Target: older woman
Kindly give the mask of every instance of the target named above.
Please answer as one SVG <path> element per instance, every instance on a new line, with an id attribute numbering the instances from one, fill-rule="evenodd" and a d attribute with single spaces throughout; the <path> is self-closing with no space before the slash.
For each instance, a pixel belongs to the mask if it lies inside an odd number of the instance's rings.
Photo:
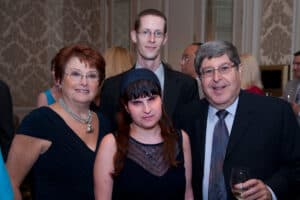
<path id="1" fill-rule="evenodd" d="M 98 200 L 118 200 L 124 199 L 137 200 L 141 199 L 146 200 L 151 199 L 165 200 L 170 199 L 174 200 L 193 199 L 193 194 L 191 186 L 191 160 L 189 139 L 185 132 L 173 128 L 162 106 L 161 89 L 159 81 L 155 74 L 151 71 L 147 69 L 136 69 L 130 71 L 125 74 L 121 86 L 121 93 L 122 113 L 119 128 L 115 135 L 111 134 L 106 135 L 102 142 L 96 157 L 94 170 L 95 192 L 95 198 Z"/>
<path id="2" fill-rule="evenodd" d="M 108 123 L 104 117 L 99 113 L 96 114 L 89 109 L 90 104 L 93 100 L 105 76 L 105 63 L 103 57 L 96 51 L 84 45 L 73 45 L 61 49 L 54 59 L 55 69 L 55 75 L 60 85 L 62 93 L 62 97 L 55 103 L 49 106 L 38 108 L 25 117 L 12 143 L 7 162 L 7 166 L 15 194 L 15 199 L 21 199 L 19 187 L 26 174 L 32 169 L 34 182 L 34 199 L 48 200 L 71 199 L 85 200 L 94 199 L 93 190 L 93 166 L 96 152 L 100 141 L 109 128 Z"/>

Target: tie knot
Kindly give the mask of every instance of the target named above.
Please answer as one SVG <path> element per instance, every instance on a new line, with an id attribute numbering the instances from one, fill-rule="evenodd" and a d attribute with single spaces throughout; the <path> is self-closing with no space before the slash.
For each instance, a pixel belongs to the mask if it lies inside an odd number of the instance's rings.
<path id="1" fill-rule="evenodd" d="M 216 114 L 219 118 L 220 119 L 225 119 L 226 115 L 227 117 L 228 111 L 224 110 L 219 110 Z"/>

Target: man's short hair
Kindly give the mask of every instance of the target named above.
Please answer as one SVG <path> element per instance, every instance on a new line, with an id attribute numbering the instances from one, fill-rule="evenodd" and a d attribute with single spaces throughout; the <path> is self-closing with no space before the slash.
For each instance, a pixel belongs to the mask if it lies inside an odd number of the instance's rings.
<path id="1" fill-rule="evenodd" d="M 237 50 L 235 46 L 231 43 L 226 41 L 216 40 L 217 41 L 213 41 L 207 42 L 201 45 L 196 54 L 195 63 L 195 69 L 198 74 L 200 74 L 200 71 L 201 65 L 204 59 L 207 58 L 209 59 L 219 57 L 224 55 L 225 54 L 229 57 L 230 61 L 234 63 L 237 67 L 238 68 L 241 62 L 240 63 L 240 58 Z"/>
<path id="2" fill-rule="evenodd" d="M 167 19 L 165 15 L 160 11 L 155 9 L 146 9 L 142 11 L 138 14 L 136 21 L 135 19 L 134 28 L 135 29 L 133 30 L 138 31 L 140 27 L 140 21 L 143 16 L 151 15 L 156 16 L 163 18 L 165 22 L 164 29 L 164 33 L 168 32 L 167 31 Z"/>
<path id="3" fill-rule="evenodd" d="M 295 51 L 294 56 L 300 56 L 300 50 L 296 52 Z"/>

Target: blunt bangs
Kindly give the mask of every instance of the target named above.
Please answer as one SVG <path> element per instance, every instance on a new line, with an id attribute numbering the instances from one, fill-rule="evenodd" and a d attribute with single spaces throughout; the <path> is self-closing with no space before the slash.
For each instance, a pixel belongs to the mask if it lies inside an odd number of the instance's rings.
<path id="1" fill-rule="evenodd" d="M 128 86 L 125 91 L 123 95 L 125 101 L 127 102 L 134 99 L 152 96 L 153 95 L 157 95 L 161 96 L 161 91 L 160 86 L 159 86 L 155 83 L 153 81 L 147 80 L 138 80 L 129 85 Z"/>

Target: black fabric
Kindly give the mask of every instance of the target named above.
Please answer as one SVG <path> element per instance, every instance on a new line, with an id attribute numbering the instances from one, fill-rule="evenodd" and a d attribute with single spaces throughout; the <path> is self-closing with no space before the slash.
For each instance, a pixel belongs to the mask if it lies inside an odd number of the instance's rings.
<path id="1" fill-rule="evenodd" d="M 96 153 L 90 149 L 88 147 L 72 130 L 63 120 L 60 116 L 51 109 L 47 107 L 42 107 L 33 111 L 25 117 L 17 132 L 17 133 L 48 140 L 52 142 L 51 146 L 45 153 L 40 155 L 38 159 L 34 164 L 32 169 L 34 193 L 33 194 L 33 198 L 37 200 L 64 200 L 68 199 L 77 200 L 84 200 L 94 199 L 93 184 L 93 167 Z M 97 148 L 104 135 L 110 131 L 109 122 L 99 113 L 97 113 L 100 122 L 99 133 L 97 144 Z"/>
<path id="2" fill-rule="evenodd" d="M 12 100 L 9 88 L 6 83 L 0 80 L 0 148 L 1 148 L 4 161 L 6 161 L 11 142 L 13 138 L 14 134 L 13 112 L 13 107 Z"/>
<path id="3" fill-rule="evenodd" d="M 182 146 L 182 138 L 181 133 L 178 141 L 179 151 L 177 158 L 179 162 L 178 167 L 170 167 L 164 175 L 160 176 L 156 176 L 146 170 L 141 166 L 134 161 L 127 157 L 124 167 L 119 176 L 116 177 L 114 181 L 113 192 L 112 200 L 157 200 L 182 200 L 184 199 L 186 180 L 185 182 L 185 177 L 184 160 Z"/>

